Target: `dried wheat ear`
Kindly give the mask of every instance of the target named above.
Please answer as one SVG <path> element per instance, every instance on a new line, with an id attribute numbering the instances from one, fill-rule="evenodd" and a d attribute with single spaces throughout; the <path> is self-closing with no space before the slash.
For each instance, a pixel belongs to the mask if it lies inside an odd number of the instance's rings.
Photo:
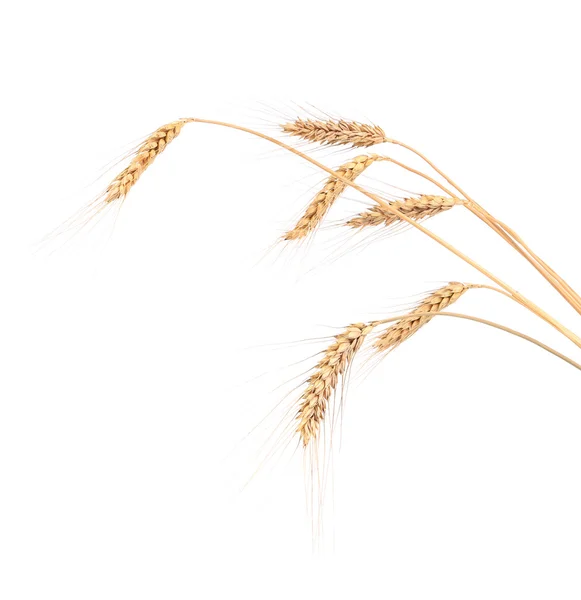
<path id="1" fill-rule="evenodd" d="M 464 202 L 456 198 L 440 196 L 426 195 L 422 195 L 416 198 L 413 197 L 407 198 L 402 201 L 395 201 L 390 203 L 391 206 L 418 222 L 434 216 L 442 212 L 446 211 Z M 346 222 L 345 225 L 349 227 L 358 229 L 366 227 L 384 226 L 388 227 L 396 223 L 401 221 L 400 217 L 396 214 L 389 210 L 380 206 L 376 206 L 360 213 Z"/>
<path id="2" fill-rule="evenodd" d="M 157 156 L 163 152 L 167 145 L 177 137 L 183 127 L 188 121 L 188 119 L 181 119 L 162 126 L 152 133 L 136 151 L 129 165 L 110 183 L 105 192 L 104 201 L 108 203 L 125 197 L 129 191 L 138 180 L 146 169 L 151 165 Z"/>
<path id="3" fill-rule="evenodd" d="M 283 132 L 307 141 L 328 145 L 348 145 L 352 147 L 367 147 L 389 141 L 384 132 L 379 126 L 350 121 L 329 119 L 324 121 L 298 118 L 294 121 L 285 123 L 281 127 Z"/>
<path id="4" fill-rule="evenodd" d="M 293 229 L 287 232 L 282 239 L 289 241 L 301 239 L 308 235 L 318 227 L 333 204 L 346 188 L 347 184 L 339 180 L 331 175 L 328 179 L 322 190 L 317 194 Z M 347 179 L 353 181 L 365 170 L 376 161 L 382 158 L 376 155 L 360 155 L 339 167 L 336 172 Z"/>
<path id="5" fill-rule="evenodd" d="M 458 300 L 467 290 L 476 286 L 456 282 L 452 282 L 433 292 L 428 296 L 410 313 L 409 317 L 397 322 L 389 327 L 378 335 L 373 344 L 374 350 L 379 353 L 385 353 L 394 349 L 403 342 L 408 339 L 430 320 L 429 314 L 439 312 Z"/>
<path id="6" fill-rule="evenodd" d="M 317 365 L 314 372 L 308 379 L 307 386 L 302 395 L 297 416 L 298 424 L 296 430 L 300 437 L 304 446 L 317 439 L 320 425 L 324 418 L 330 397 L 335 391 L 340 380 L 350 365 L 356 353 L 362 346 L 366 336 L 372 331 L 374 324 L 357 323 L 349 326 L 341 333 L 335 337 L 334 341 L 325 351 L 323 357 Z"/>

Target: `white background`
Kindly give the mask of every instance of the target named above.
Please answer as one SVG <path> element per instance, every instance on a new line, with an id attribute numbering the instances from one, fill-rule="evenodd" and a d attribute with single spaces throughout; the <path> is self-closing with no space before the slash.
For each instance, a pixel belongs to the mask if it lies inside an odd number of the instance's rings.
<path id="1" fill-rule="evenodd" d="M 338 231 L 323 231 L 307 249 L 269 249 L 325 178 L 300 160 L 243 133 L 190 124 L 131 191 L 112 233 L 111 219 L 54 252 L 34 243 L 97 194 L 116 170 L 91 185 L 106 164 L 155 127 L 182 116 L 221 118 L 272 132 L 280 114 L 296 114 L 292 103 L 309 103 L 347 118 L 373 119 L 389 133 L 423 150 L 502 220 L 512 225 L 578 290 L 581 139 L 578 18 L 573 2 L 428 2 L 326 3 L 68 2 L 17 2 L 2 9 L 2 176 L 0 336 L 0 595 L 3 599 L 294 598 L 578 598 L 581 593 L 581 410 L 578 371 L 525 342 L 480 325 L 448 319 L 433 322 L 366 376 L 350 383 L 340 451 L 335 457 L 334 514 L 326 521 L 324 552 L 312 554 L 300 453 L 266 465 L 241 493 L 240 489 L 260 464 L 258 450 L 282 416 L 276 411 L 246 438 L 248 432 L 279 402 L 322 345 L 292 342 L 333 334 L 335 327 L 385 314 L 446 280 L 485 282 L 483 277 L 415 230 L 370 245 L 359 253 L 329 253 Z M 427 224 L 580 332 L 580 319 L 543 280 L 468 213 L 456 210 Z M 493 292 L 475 291 L 462 299 L 455 308 L 522 329 L 580 360 L 579 350 L 547 326 Z M 393 168 L 379 164 L 362 183 L 424 187 Z M 336 167 L 351 154 L 317 152 L 325 163 Z"/>

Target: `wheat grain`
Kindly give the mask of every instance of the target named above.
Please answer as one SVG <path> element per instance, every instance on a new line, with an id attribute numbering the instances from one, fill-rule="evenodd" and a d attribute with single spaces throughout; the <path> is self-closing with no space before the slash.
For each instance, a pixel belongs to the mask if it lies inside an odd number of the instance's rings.
<path id="1" fill-rule="evenodd" d="M 379 334 L 373 343 L 373 347 L 377 353 L 385 353 L 391 351 L 404 341 L 408 339 L 430 320 L 430 317 L 424 316 L 428 313 L 432 313 L 439 312 L 456 301 L 469 289 L 474 286 L 456 282 L 452 282 L 428 295 L 410 314 L 410 317 L 398 321 Z"/>
<path id="2" fill-rule="evenodd" d="M 375 323 L 356 323 L 347 327 L 343 332 L 336 336 L 334 341 L 325 351 L 324 355 L 315 368 L 314 372 L 308 379 L 307 386 L 302 395 L 297 417 L 298 425 L 296 430 L 299 434 L 305 448 L 312 440 L 316 440 L 320 425 L 325 415 L 330 397 L 336 389 L 340 378 L 345 372 L 351 363 L 356 353 L 361 348 L 366 336 L 374 329 Z"/>
<path id="3" fill-rule="evenodd" d="M 310 233 L 315 230 L 335 201 L 345 189 L 347 184 L 339 180 L 335 177 L 331 176 L 327 181 L 324 187 L 315 197 L 309 205 L 303 215 L 292 230 L 288 231 L 283 237 L 284 240 L 290 241 L 304 238 Z M 383 159 L 376 155 L 360 155 L 335 170 L 338 174 L 352 181 L 356 179 L 361 173 L 377 160 Z"/>
<path id="4" fill-rule="evenodd" d="M 388 141 L 384 132 L 379 126 L 350 121 L 330 119 L 325 121 L 298 118 L 294 121 L 285 123 L 281 127 L 284 132 L 292 136 L 298 137 L 307 141 L 319 143 L 325 145 L 349 145 L 353 147 L 367 147 Z"/>
<path id="5" fill-rule="evenodd" d="M 391 205 L 398 210 L 416 221 L 421 221 L 450 209 L 463 201 L 456 198 L 428 195 L 422 195 L 416 198 L 412 197 L 399 201 L 392 202 Z M 401 221 L 400 217 L 392 212 L 388 209 L 380 206 L 376 206 L 361 213 L 347 221 L 344 225 L 354 228 L 359 228 L 383 225 L 387 227 Z"/>
<path id="6" fill-rule="evenodd" d="M 137 149 L 130 163 L 109 185 L 106 190 L 103 198 L 104 202 L 109 203 L 119 199 L 123 199 L 142 174 L 151 164 L 159 154 L 161 154 L 169 143 L 178 136 L 182 128 L 188 121 L 187 119 L 182 119 L 165 125 L 159 128 L 147 138 L 145 142 Z"/>

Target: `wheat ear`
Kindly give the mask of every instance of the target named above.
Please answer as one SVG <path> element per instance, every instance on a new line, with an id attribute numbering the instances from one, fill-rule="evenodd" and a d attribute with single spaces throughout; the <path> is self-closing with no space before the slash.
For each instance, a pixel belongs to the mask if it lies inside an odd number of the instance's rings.
<path id="1" fill-rule="evenodd" d="M 290 241 L 304 238 L 318 227 L 324 217 L 335 201 L 346 188 L 346 184 L 335 177 L 331 175 L 328 179 L 324 187 L 315 197 L 309 205 L 303 215 L 292 230 L 288 231 L 283 237 L 284 240 Z M 361 173 L 377 160 L 381 160 L 381 157 L 374 155 L 360 155 L 339 167 L 336 172 L 350 181 L 354 181 Z"/>
<path id="2" fill-rule="evenodd" d="M 392 325 L 378 335 L 373 344 L 375 351 L 382 354 L 390 351 L 409 338 L 415 333 L 426 323 L 431 319 L 425 315 L 427 314 L 440 312 L 460 298 L 467 290 L 475 286 L 456 282 L 452 282 L 428 295 L 409 315 L 409 318 L 403 319 Z"/>
<path id="3" fill-rule="evenodd" d="M 379 126 L 350 121 L 330 119 L 324 121 L 298 118 L 294 121 L 285 123 L 281 125 L 282 130 L 288 134 L 310 142 L 314 142 L 326 145 L 349 145 L 353 147 L 368 147 L 389 141 L 384 132 Z"/>
<path id="4" fill-rule="evenodd" d="M 308 379 L 307 386 L 302 395 L 297 417 L 298 424 L 296 430 L 299 434 L 304 447 L 316 440 L 320 425 L 324 418 L 330 397 L 335 391 L 341 377 L 351 364 L 356 353 L 362 346 L 366 336 L 374 329 L 375 323 L 357 323 L 349 326 L 341 333 L 335 337 L 334 342 L 325 350 L 324 355 L 315 368 L 314 372 Z"/>
<path id="5" fill-rule="evenodd" d="M 401 212 L 418 222 L 434 216 L 442 212 L 446 211 L 464 202 L 456 198 L 428 195 L 422 195 L 416 198 L 412 197 L 399 201 L 392 202 L 391 206 L 395 207 Z M 398 215 L 380 206 L 375 206 L 361 213 L 347 221 L 344 225 L 354 228 L 359 228 L 383 225 L 387 227 L 401 221 Z"/>
<path id="6" fill-rule="evenodd" d="M 158 155 L 162 153 L 167 145 L 178 136 L 182 128 L 189 121 L 186 119 L 181 119 L 162 126 L 149 136 L 146 140 L 136 151 L 129 165 L 110 183 L 105 192 L 104 201 L 107 203 L 124 198 L 143 173 L 152 163 Z"/>

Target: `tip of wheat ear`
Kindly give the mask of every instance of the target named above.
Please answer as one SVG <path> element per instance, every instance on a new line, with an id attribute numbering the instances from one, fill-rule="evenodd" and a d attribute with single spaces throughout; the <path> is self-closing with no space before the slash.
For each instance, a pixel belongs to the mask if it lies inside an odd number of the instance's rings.
<path id="1" fill-rule="evenodd" d="M 326 145 L 349 145 L 353 147 L 367 147 L 389 141 L 384 132 L 379 126 L 366 124 L 352 121 L 330 119 L 325 121 L 298 118 L 294 121 L 285 123 L 281 125 L 282 130 L 288 134 L 310 142 L 314 142 Z"/>
<path id="2" fill-rule="evenodd" d="M 158 155 L 162 153 L 167 145 L 178 136 L 182 128 L 189 121 L 186 119 L 181 119 L 162 126 L 150 135 L 138 148 L 133 155 L 130 164 L 110 183 L 105 192 L 104 201 L 108 203 L 119 199 L 123 199 L 140 177 L 144 171 L 148 168 Z"/>
<path id="3" fill-rule="evenodd" d="M 293 229 L 287 232 L 283 237 L 284 240 L 289 241 L 301 239 L 305 237 L 317 228 L 335 201 L 348 185 L 331 175 L 328 179 L 324 187 L 315 197 L 309 205 L 306 210 Z M 360 155 L 339 167 L 336 172 L 350 181 L 354 181 L 361 173 L 377 160 L 382 158 L 376 155 Z"/>
<path id="4" fill-rule="evenodd" d="M 391 206 L 416 221 L 420 221 L 434 216 L 449 209 L 462 202 L 456 198 L 428 195 L 422 195 L 416 198 L 412 197 L 399 201 L 392 202 Z M 401 218 L 388 209 L 380 206 L 377 206 L 360 213 L 346 222 L 345 225 L 354 228 L 360 228 L 372 226 L 390 226 L 400 221 Z"/>
<path id="5" fill-rule="evenodd" d="M 322 358 L 307 382 L 307 386 L 302 395 L 297 417 L 298 424 L 296 430 L 299 434 L 304 447 L 316 439 L 330 399 L 336 389 L 341 377 L 349 367 L 356 353 L 362 346 L 366 336 L 370 333 L 375 325 L 371 323 L 356 323 L 347 327 L 343 332 L 336 336 L 333 343 L 326 349 Z"/>
<path id="6" fill-rule="evenodd" d="M 440 312 L 460 298 L 467 290 L 475 286 L 457 282 L 450 282 L 450 283 L 426 296 L 422 302 L 412 311 L 408 317 L 396 322 L 378 335 L 373 344 L 373 347 L 377 353 L 385 353 L 390 351 L 409 338 L 431 319 L 426 315 L 432 313 Z"/>

